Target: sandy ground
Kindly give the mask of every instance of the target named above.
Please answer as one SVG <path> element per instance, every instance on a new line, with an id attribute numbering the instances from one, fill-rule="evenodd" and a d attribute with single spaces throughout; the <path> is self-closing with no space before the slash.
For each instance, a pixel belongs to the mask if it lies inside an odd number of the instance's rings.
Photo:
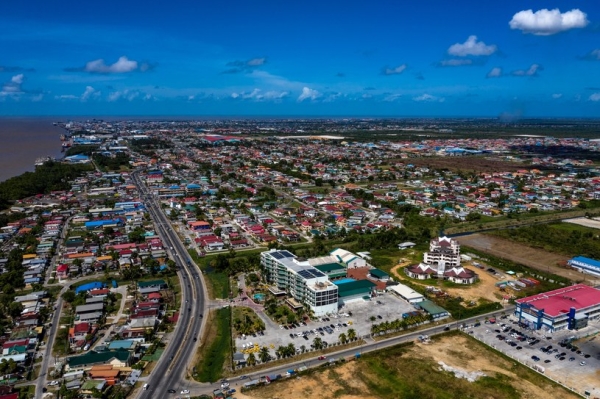
<path id="1" fill-rule="evenodd" d="M 471 349 L 470 340 L 465 337 L 446 337 L 436 340 L 430 344 L 418 344 L 413 351 L 413 357 L 433 358 L 437 362 L 441 361 L 449 366 L 470 372 L 481 371 L 488 375 L 492 375 L 495 373 L 501 373 L 513 378 L 515 388 L 522 392 L 522 398 L 537 399 L 546 399 L 549 397 L 548 392 L 552 390 L 551 398 L 555 399 L 578 398 L 580 396 L 560 390 L 552 389 L 549 382 L 547 387 L 539 387 L 527 381 L 519 379 L 517 374 L 511 371 L 511 362 L 496 356 L 489 356 L 489 352 L 475 347 L 473 352 Z"/>
<path id="2" fill-rule="evenodd" d="M 554 399 L 565 399 L 578 398 L 579 396 L 560 390 L 553 389 L 549 382 L 546 386 L 537 386 L 527 381 L 519 379 L 517 375 L 511 371 L 511 362 L 495 356 L 490 356 L 488 351 L 476 347 L 473 352 L 470 340 L 465 337 L 446 337 L 434 341 L 429 344 L 417 344 L 408 355 L 417 358 L 427 358 L 432 359 L 436 362 L 443 362 L 448 366 L 468 373 L 481 372 L 487 375 L 501 373 L 513 378 L 515 388 L 522 392 L 522 398 L 533 399 L 546 399 L 550 396 Z M 237 399 L 301 399 L 313 397 L 329 397 L 337 390 L 342 388 L 336 380 L 330 377 L 330 371 L 326 370 L 321 373 L 294 379 L 252 391 L 247 395 L 240 393 L 236 394 Z M 355 377 L 360 363 L 350 362 L 335 368 L 335 372 L 347 383 L 361 391 L 362 395 L 341 395 L 336 397 L 342 399 L 375 399 L 376 397 L 370 394 L 365 384 Z"/>
<path id="3" fill-rule="evenodd" d="M 441 284 L 437 287 L 446 292 L 452 296 L 460 296 L 466 301 L 478 301 L 481 297 L 493 301 L 499 301 L 502 294 L 495 285 L 500 280 L 494 277 L 485 271 L 477 268 L 471 265 L 465 264 L 464 267 L 476 272 L 479 276 L 480 282 L 473 286 L 465 285 L 464 287 L 456 288 L 447 288 L 442 286 Z M 405 274 L 401 269 L 404 267 L 409 265 L 411 263 L 403 263 L 392 267 L 391 272 L 395 279 L 400 279 L 400 281 L 405 278 Z M 413 283 L 420 284 L 420 282 L 415 280 L 411 280 Z M 424 286 L 427 284 L 421 284 Z"/>
<path id="4" fill-rule="evenodd" d="M 594 218 L 590 219 L 583 217 L 579 217 L 581 218 L 565 219 L 562 222 L 575 224 L 591 228 L 600 229 L 600 218 Z"/>

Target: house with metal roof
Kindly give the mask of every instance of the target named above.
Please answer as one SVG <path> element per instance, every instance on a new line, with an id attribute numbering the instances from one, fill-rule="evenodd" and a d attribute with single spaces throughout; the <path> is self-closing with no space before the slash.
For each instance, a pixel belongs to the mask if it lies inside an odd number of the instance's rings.
<path id="1" fill-rule="evenodd" d="M 130 365 L 133 357 L 132 353 L 126 350 L 122 350 L 98 352 L 92 350 L 85 354 L 77 356 L 74 356 L 67 358 L 66 366 L 66 371 L 79 370 L 85 370 L 90 369 L 93 365 L 104 364 L 110 364 L 116 367 L 126 367 Z"/>
<path id="2" fill-rule="evenodd" d="M 368 280 L 362 280 L 352 281 L 348 280 L 341 280 L 337 282 L 334 282 L 338 288 L 339 301 L 340 305 L 360 300 L 367 300 L 371 298 L 371 293 L 376 288 L 376 284 Z"/>

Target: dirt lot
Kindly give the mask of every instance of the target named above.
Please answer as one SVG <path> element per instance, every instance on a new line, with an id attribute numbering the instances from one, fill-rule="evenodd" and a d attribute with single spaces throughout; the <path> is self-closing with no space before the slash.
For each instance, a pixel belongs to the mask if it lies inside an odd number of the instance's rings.
<path id="1" fill-rule="evenodd" d="M 475 271 L 479 276 L 480 282 L 474 285 L 465 285 L 464 287 L 452 288 L 447 288 L 440 284 L 438 287 L 452 296 L 460 296 L 466 301 L 477 301 L 481 298 L 496 302 L 501 300 L 501 293 L 495 285 L 499 280 L 483 270 L 481 270 L 471 265 L 462 265 L 466 268 Z M 395 266 L 390 270 L 395 279 L 399 278 L 401 280 L 405 278 L 404 272 L 401 269 L 411 263 L 404 263 Z M 413 283 L 420 284 L 420 282 L 415 280 L 411 280 Z"/>
<path id="2" fill-rule="evenodd" d="M 565 219 L 562 222 L 575 224 L 596 229 L 600 229 L 600 218 L 595 218 L 589 219 L 585 217 L 579 217 L 581 218 Z"/>
<path id="3" fill-rule="evenodd" d="M 538 378 L 539 383 L 535 384 L 519 377 L 511 362 L 497 356 L 492 352 L 478 345 L 473 345 L 473 341 L 463 336 L 438 338 L 429 344 L 417 344 L 401 357 L 407 361 L 423 359 L 437 363 L 441 362 L 462 374 L 468 374 L 480 372 L 488 376 L 502 376 L 518 393 L 519 397 L 531 399 L 546 399 L 551 391 L 551 397 L 557 399 L 569 399 L 579 397 L 564 390 L 554 388 L 546 379 Z M 359 399 L 381 398 L 381 395 L 375 396 L 363 377 L 369 374 L 369 370 L 362 370 L 364 363 L 360 362 L 350 362 L 329 370 L 271 385 L 252 391 L 247 395 L 241 393 L 236 395 L 240 399 L 283 399 L 301 399 L 311 397 L 334 397 L 342 399 Z M 431 371 L 432 382 L 436 375 L 443 372 L 440 365 Z M 356 393 L 352 395 L 341 393 L 349 390 Z M 411 376 L 407 374 L 406 378 L 410 380 Z"/>
<path id="4" fill-rule="evenodd" d="M 460 170 L 466 172 L 477 172 L 475 173 L 486 172 L 491 173 L 500 171 L 507 172 L 515 171 L 521 169 L 528 169 L 532 167 L 519 162 L 513 162 L 505 161 L 500 159 L 484 157 L 438 157 L 428 158 L 411 158 L 409 163 L 418 166 L 424 166 L 437 169 L 447 169 L 455 171 Z"/>
<path id="5" fill-rule="evenodd" d="M 557 265 L 560 262 L 564 262 L 568 260 L 567 256 L 552 253 L 500 238 L 488 235 L 479 233 L 456 238 L 459 242 L 461 246 L 468 246 L 495 256 L 513 261 L 538 270 L 546 271 L 577 281 L 583 280 L 583 275 L 574 270 L 562 268 Z"/>

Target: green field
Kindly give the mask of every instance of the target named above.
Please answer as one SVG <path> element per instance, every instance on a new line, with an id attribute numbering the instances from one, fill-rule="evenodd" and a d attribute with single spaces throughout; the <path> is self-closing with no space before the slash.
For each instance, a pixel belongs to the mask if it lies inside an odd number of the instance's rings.
<path id="1" fill-rule="evenodd" d="M 193 377 L 200 382 L 212 382 L 217 381 L 223 376 L 224 366 L 228 366 L 232 355 L 231 336 L 231 307 L 222 308 L 210 313 L 209 317 L 208 330 L 206 336 L 202 341 L 203 343 L 199 350 L 199 361 L 196 366 L 197 374 Z"/>

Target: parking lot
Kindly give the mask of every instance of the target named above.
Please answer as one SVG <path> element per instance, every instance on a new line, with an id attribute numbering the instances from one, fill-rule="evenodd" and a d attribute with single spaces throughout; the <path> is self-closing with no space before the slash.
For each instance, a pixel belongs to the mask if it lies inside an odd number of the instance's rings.
<path id="1" fill-rule="evenodd" d="M 500 319 L 494 324 L 482 323 L 476 327 L 468 326 L 465 330 L 487 344 L 528 366 L 542 372 L 549 377 L 561 383 L 578 391 L 600 392 L 600 383 L 595 372 L 600 368 L 600 345 L 593 338 L 587 339 L 580 339 L 573 343 L 574 347 L 570 344 L 566 344 L 562 341 L 574 335 L 573 331 L 560 331 L 553 334 L 530 330 L 519 325 L 515 319 L 509 317 L 504 319 Z M 585 329 L 590 329 L 584 335 L 597 331 L 597 326 L 592 325 Z"/>
<path id="2" fill-rule="evenodd" d="M 275 352 L 278 347 L 293 343 L 299 353 L 301 346 L 305 346 L 305 350 L 310 350 L 315 338 L 319 337 L 328 345 L 337 342 L 341 333 L 348 334 L 348 330 L 354 329 L 357 338 L 370 335 L 371 327 L 373 323 L 377 324 L 386 321 L 391 321 L 402 317 L 402 313 L 414 311 L 414 307 L 391 293 L 387 293 L 367 301 L 361 300 L 347 304 L 341 308 L 337 314 L 322 317 L 315 321 L 311 321 L 291 327 L 282 325 L 270 329 L 268 323 L 263 335 L 257 334 L 235 339 L 236 351 L 248 354 L 253 351 L 257 357 L 259 348 L 264 346 L 270 349 L 271 356 L 275 357 Z M 369 320 L 372 316 L 376 317 L 374 321 Z"/>

